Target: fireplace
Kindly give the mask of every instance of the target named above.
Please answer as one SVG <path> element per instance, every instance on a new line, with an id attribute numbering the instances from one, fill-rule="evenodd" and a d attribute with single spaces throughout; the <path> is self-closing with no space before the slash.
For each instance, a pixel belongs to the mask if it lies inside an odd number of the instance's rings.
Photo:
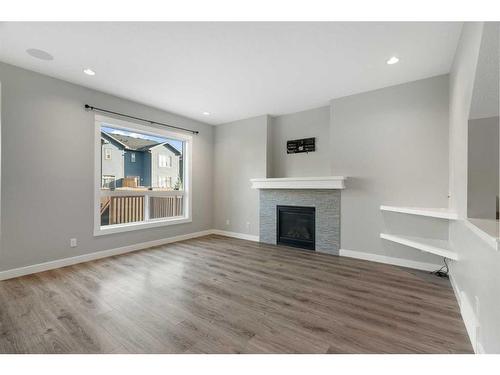
<path id="1" fill-rule="evenodd" d="M 315 207 L 286 206 L 278 205 L 276 215 L 277 233 L 276 231 L 277 244 L 279 244 L 296 247 L 304 249 L 315 250 Z"/>

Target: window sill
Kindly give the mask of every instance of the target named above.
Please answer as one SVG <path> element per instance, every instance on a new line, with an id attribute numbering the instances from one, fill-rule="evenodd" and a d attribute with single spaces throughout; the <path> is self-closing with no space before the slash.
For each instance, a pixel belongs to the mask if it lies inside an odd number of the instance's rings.
<path id="1" fill-rule="evenodd" d="M 192 222 L 192 219 L 188 217 L 175 217 L 177 218 L 162 219 L 154 220 L 146 222 L 138 222 L 132 223 L 102 226 L 94 229 L 94 236 L 99 236 L 117 233 L 120 233 L 158 227 L 167 226 Z"/>

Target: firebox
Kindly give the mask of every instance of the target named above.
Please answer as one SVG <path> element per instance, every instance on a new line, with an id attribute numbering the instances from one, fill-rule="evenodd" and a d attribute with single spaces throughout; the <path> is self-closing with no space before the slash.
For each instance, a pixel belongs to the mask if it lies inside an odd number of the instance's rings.
<path id="1" fill-rule="evenodd" d="M 278 205 L 277 208 L 277 244 L 279 244 L 311 250 L 315 250 L 315 207 L 286 206 Z"/>

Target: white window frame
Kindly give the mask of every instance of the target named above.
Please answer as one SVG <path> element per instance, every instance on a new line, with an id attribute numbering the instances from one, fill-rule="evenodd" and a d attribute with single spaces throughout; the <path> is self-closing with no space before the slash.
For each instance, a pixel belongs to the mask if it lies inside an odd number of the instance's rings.
<path id="1" fill-rule="evenodd" d="M 113 183 L 117 184 L 116 183 L 116 176 L 112 175 L 105 175 L 101 177 L 104 177 L 104 176 L 109 178 L 110 177 L 114 178 L 113 179 Z M 103 179 L 101 178 L 101 188 L 104 186 L 102 186 L 103 184 Z"/>
<path id="2" fill-rule="evenodd" d="M 108 147 L 103 147 L 104 151 L 104 160 L 112 160 L 112 149 Z"/>
<path id="3" fill-rule="evenodd" d="M 166 188 L 167 186 L 167 180 L 165 176 L 158 176 L 158 188 Z M 163 181 L 164 179 L 165 183 L 163 185 Z"/>
<path id="4" fill-rule="evenodd" d="M 131 152 L 130 155 L 131 159 L 131 163 L 135 163 L 136 161 L 136 154 L 135 152 Z"/>
<path id="5" fill-rule="evenodd" d="M 173 132 L 162 127 L 153 125 L 144 125 L 97 114 L 95 116 L 95 129 L 94 152 L 95 156 L 94 171 L 94 236 L 98 236 L 156 227 L 173 225 L 192 222 L 192 143 L 193 139 L 192 135 L 181 133 Z M 183 190 L 159 191 L 150 190 L 140 191 L 123 191 L 119 190 L 111 191 L 102 191 L 101 188 L 101 126 L 103 123 L 107 126 L 112 126 L 129 131 L 168 138 L 176 139 L 184 142 L 184 152 L 183 156 L 184 164 L 184 173 Z M 102 196 L 135 196 L 141 196 L 183 196 L 183 208 L 184 216 L 180 217 L 153 219 L 138 222 L 101 226 L 100 207 L 100 200 Z M 144 216 L 146 219 L 149 215 L 149 199 L 144 199 L 145 211 Z"/>
<path id="6" fill-rule="evenodd" d="M 158 156 L 158 166 L 161 168 L 163 168 L 167 166 L 166 157 L 166 155 L 164 154 L 159 153 Z"/>

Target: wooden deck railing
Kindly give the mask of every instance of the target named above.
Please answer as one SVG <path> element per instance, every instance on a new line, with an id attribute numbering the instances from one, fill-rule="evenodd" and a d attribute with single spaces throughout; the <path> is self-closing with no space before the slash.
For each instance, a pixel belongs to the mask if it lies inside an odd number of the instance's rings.
<path id="1" fill-rule="evenodd" d="M 145 220 L 146 210 L 145 204 L 149 203 L 147 208 L 149 219 L 156 219 L 180 216 L 183 216 L 183 196 L 149 197 L 149 202 L 146 202 L 146 196 L 107 196 L 101 198 L 101 205 L 100 213 L 102 218 L 101 225 L 110 225 L 136 222 Z"/>
<path id="2" fill-rule="evenodd" d="M 183 196 L 171 196 L 167 197 L 150 197 L 150 203 L 149 208 L 150 218 L 153 219 L 170 217 L 181 216 L 183 215 Z"/>
<path id="3" fill-rule="evenodd" d="M 109 213 L 109 225 L 118 224 L 142 221 L 144 220 L 144 196 L 110 196 Z"/>

